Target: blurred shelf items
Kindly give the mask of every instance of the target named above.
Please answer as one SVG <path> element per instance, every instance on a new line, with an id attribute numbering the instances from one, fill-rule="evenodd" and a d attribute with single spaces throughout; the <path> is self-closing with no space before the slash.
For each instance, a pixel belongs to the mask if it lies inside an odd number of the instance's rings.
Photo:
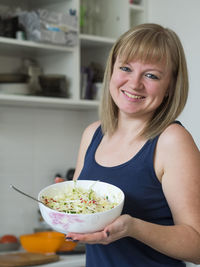
<path id="1" fill-rule="evenodd" d="M 97 109 L 102 90 L 103 75 L 107 58 L 110 50 L 115 41 L 120 35 L 131 27 L 146 21 L 146 0 L 40 0 L 31 0 L 27 1 L 21 0 L 16 1 L 6 0 L 0 0 L 0 59 L 4 61 L 4 66 L 0 68 L 0 101 L 1 105 L 7 105 L 40 107 L 48 107 L 78 109 Z M 26 77 L 25 80 L 6 81 L 1 79 L 5 75 L 15 77 Z"/>

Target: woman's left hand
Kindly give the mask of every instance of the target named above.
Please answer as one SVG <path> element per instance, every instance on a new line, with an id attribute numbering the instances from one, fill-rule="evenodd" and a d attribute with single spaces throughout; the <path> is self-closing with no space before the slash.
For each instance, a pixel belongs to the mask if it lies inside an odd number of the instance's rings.
<path id="1" fill-rule="evenodd" d="M 92 233 L 86 234 L 73 233 L 69 233 L 66 237 L 67 240 L 80 241 L 81 243 L 94 244 L 108 244 L 121 238 L 128 236 L 129 228 L 129 226 L 131 222 L 131 216 L 124 214 L 126 215 L 122 215 L 115 220 L 114 222 L 109 225 L 105 227 L 105 229 L 99 232 Z"/>

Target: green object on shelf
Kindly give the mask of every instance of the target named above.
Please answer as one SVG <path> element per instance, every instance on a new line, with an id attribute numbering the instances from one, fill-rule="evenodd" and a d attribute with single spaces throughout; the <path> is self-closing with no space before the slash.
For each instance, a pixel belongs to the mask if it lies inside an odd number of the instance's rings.
<path id="1" fill-rule="evenodd" d="M 86 8 L 82 5 L 81 4 L 80 11 L 80 27 L 83 28 L 85 24 L 85 20 Z"/>

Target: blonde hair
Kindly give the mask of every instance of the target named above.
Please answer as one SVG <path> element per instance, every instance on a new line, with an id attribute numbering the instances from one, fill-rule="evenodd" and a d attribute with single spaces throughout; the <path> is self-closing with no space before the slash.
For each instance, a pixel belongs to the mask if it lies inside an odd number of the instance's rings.
<path id="1" fill-rule="evenodd" d="M 125 33 L 119 38 L 113 46 L 108 57 L 107 64 L 104 76 L 103 87 L 103 93 L 100 106 L 100 117 L 103 133 L 113 134 L 117 127 L 118 123 L 118 108 L 114 102 L 110 94 L 109 89 L 110 80 L 112 75 L 114 64 L 118 55 L 123 63 L 127 63 L 134 59 L 135 60 L 139 60 L 143 62 L 154 63 L 161 61 L 163 61 L 172 68 L 172 78 L 168 90 L 168 95 L 164 98 L 162 103 L 157 109 L 151 119 L 143 130 L 141 134 L 142 135 L 149 139 L 153 138 L 162 132 L 170 124 L 175 120 L 182 111 L 186 103 L 188 94 L 188 74 L 185 56 L 183 48 L 179 38 L 172 30 L 165 28 L 157 24 L 152 24 L 149 23 L 136 26 Z"/>

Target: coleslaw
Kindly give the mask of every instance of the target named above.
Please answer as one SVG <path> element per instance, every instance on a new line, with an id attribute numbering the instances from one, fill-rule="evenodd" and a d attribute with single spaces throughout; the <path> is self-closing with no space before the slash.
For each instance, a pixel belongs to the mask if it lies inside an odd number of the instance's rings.
<path id="1" fill-rule="evenodd" d="M 73 214 L 88 214 L 106 211 L 111 209 L 118 205 L 120 203 L 110 201 L 108 197 L 109 196 L 101 196 L 96 193 L 91 187 L 89 189 L 85 189 L 80 187 L 77 187 L 75 182 L 74 186 L 70 187 L 67 188 L 66 192 L 62 193 L 59 194 L 53 197 L 43 196 L 42 197 L 42 201 L 44 204 L 57 211 L 62 212 Z"/>

